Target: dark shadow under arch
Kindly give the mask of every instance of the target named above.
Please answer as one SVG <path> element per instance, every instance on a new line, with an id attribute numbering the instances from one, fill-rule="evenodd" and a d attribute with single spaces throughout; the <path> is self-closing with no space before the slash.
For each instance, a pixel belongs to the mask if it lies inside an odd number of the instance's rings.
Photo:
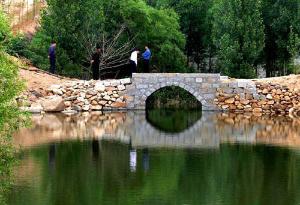
<path id="1" fill-rule="evenodd" d="M 149 123 L 154 127 L 159 130 L 168 133 L 179 133 L 187 129 L 195 124 L 201 117 L 202 105 L 200 101 L 193 95 L 188 91 L 178 86 L 166 86 L 161 88 L 154 92 L 147 98 L 146 103 L 146 118 Z"/>
<path id="2" fill-rule="evenodd" d="M 152 93 L 151 95 L 147 97 L 146 102 L 146 109 L 160 108 L 183 109 L 202 109 L 202 105 L 201 103 L 195 96 L 185 89 L 178 86 L 166 86 L 161 88 L 160 88 Z"/>

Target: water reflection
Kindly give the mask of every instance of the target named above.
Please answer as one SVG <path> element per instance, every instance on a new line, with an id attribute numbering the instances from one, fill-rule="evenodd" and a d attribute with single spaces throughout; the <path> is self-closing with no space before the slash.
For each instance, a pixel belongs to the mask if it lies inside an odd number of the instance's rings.
<path id="1" fill-rule="evenodd" d="M 160 124 L 160 127 L 176 130 L 178 128 L 177 123 L 168 123 L 171 118 L 169 115 L 165 121 L 163 114 L 158 118 L 158 122 L 153 122 L 154 118 L 149 122 L 144 112 L 112 113 L 98 113 L 85 113 L 71 116 L 46 114 L 32 117 L 33 123 L 33 127 L 21 130 L 14 136 L 14 143 L 23 147 L 31 147 L 36 145 L 78 140 L 92 140 L 93 154 L 95 158 L 100 149 L 97 145 L 100 140 L 112 140 L 121 142 L 126 144 L 130 144 L 134 148 L 168 147 L 179 148 L 199 148 L 203 147 L 210 148 L 217 148 L 223 143 L 260 143 L 284 146 L 300 146 L 300 120 L 287 117 L 260 116 L 240 114 L 206 113 L 198 114 L 185 112 L 181 113 L 177 112 L 174 122 L 178 119 L 177 116 L 182 116 L 183 120 L 187 119 L 186 128 L 179 132 L 166 132 L 165 129 L 161 130 L 157 126 L 153 126 L 153 123 Z M 148 119 L 151 118 L 148 114 Z M 192 119 L 188 120 L 190 116 Z"/>
<path id="2" fill-rule="evenodd" d="M 49 166 L 50 170 L 54 170 L 55 166 L 55 162 L 56 150 L 56 145 L 54 144 L 50 144 L 49 147 Z"/>
<path id="3" fill-rule="evenodd" d="M 51 174 L 47 171 L 48 167 L 47 156 L 48 146 L 41 146 L 24 151 L 22 157 L 22 168 L 18 169 L 16 174 L 19 178 L 9 198 L 9 204 L 17 205 L 25 203 L 29 205 L 46 204 L 123 204 L 192 204 L 251 205 L 256 204 L 295 205 L 300 203 L 299 191 L 300 187 L 300 155 L 296 151 L 262 146 L 222 145 L 219 150 L 194 149 L 190 150 L 169 150 L 149 149 L 147 154 L 148 168 L 140 165 L 145 161 L 143 149 L 130 150 L 129 146 L 120 143 L 104 141 L 100 142 L 101 146 L 99 159 L 95 162 L 90 154 L 90 142 L 70 142 L 59 144 L 56 150 L 55 168 Z M 128 159 L 133 156 L 134 160 Z M 130 164 L 134 161 L 134 165 Z"/>
<path id="4" fill-rule="evenodd" d="M 244 115 L 215 113 L 203 113 L 201 117 L 181 132 L 169 133 L 160 130 L 147 121 L 145 112 L 111 113 L 98 113 L 85 113 L 73 116 L 53 115 L 33 116 L 33 128 L 22 130 L 14 136 L 15 145 L 20 145 L 25 148 L 21 153 L 21 164 L 15 169 L 16 183 L 8 199 L 9 203 L 14 205 L 23 204 L 33 205 L 38 204 L 123 204 L 190 204 L 251 205 L 255 204 L 292 205 L 300 204 L 300 153 L 299 155 L 300 120 L 281 117 Z M 281 148 L 274 146 L 256 145 L 259 143 L 284 146 L 293 146 L 295 149 Z"/>
<path id="5" fill-rule="evenodd" d="M 159 130 L 168 133 L 179 133 L 187 129 L 188 129 L 196 123 L 201 118 L 202 114 L 202 112 L 198 110 L 191 110 L 179 109 L 181 110 L 175 109 L 150 109 L 146 111 L 146 118 L 149 123 L 154 127 Z"/>

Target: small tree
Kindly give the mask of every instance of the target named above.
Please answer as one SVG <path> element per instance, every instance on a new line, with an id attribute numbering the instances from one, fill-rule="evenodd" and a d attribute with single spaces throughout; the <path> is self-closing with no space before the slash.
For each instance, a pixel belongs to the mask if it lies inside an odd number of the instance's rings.
<path id="1" fill-rule="evenodd" d="M 107 73 L 111 72 L 111 70 L 115 68 L 119 68 L 129 63 L 128 62 L 130 53 L 133 48 L 133 39 L 129 40 L 123 35 L 126 29 L 126 25 L 122 25 L 120 29 L 116 33 L 116 34 L 110 37 L 105 32 L 101 33 L 94 32 L 98 29 L 95 29 L 93 33 L 89 25 L 87 28 L 88 31 L 84 31 L 81 35 L 82 42 L 80 42 L 85 54 L 84 65 L 88 65 L 97 46 L 101 47 L 100 64 L 100 73 Z M 100 32 L 100 30 L 97 31 Z"/>

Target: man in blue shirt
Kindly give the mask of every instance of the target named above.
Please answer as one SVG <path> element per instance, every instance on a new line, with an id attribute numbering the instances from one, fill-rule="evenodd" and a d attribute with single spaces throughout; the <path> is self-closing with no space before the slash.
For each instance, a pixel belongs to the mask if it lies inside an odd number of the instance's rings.
<path id="1" fill-rule="evenodd" d="M 55 66 L 56 62 L 56 42 L 54 41 L 52 41 L 48 52 L 48 56 L 50 63 L 50 73 L 54 74 L 55 73 L 56 65 Z"/>
<path id="2" fill-rule="evenodd" d="M 144 69 L 145 74 L 146 73 L 149 73 L 150 69 L 149 71 L 150 63 L 151 55 L 152 55 L 150 50 L 146 45 L 145 47 L 145 51 L 142 55 L 144 67 L 143 65 Z"/>

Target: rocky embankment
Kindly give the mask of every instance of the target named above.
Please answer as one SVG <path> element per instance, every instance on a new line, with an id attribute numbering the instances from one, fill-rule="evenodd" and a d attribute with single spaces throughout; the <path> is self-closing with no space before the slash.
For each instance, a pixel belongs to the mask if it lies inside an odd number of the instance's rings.
<path id="1" fill-rule="evenodd" d="M 130 97 L 124 94 L 127 85 L 131 84 L 131 80 L 128 78 L 126 79 L 116 80 L 94 81 L 93 80 L 89 81 L 77 80 L 67 81 L 61 84 L 55 84 L 50 86 L 46 89 L 31 89 L 27 91 L 17 99 L 18 104 L 22 109 L 33 113 L 50 112 L 57 112 L 74 113 L 84 111 L 93 111 L 117 109 L 124 109 L 127 105 L 127 101 Z"/>
<path id="2" fill-rule="evenodd" d="M 232 112 L 252 112 L 259 115 L 264 114 L 290 114 L 293 116 L 300 116 L 300 89 L 296 87 L 293 87 L 275 82 L 252 80 L 243 80 L 243 84 L 246 86 L 238 86 L 241 84 L 241 80 L 226 80 L 228 81 L 223 81 L 223 85 L 219 88 L 217 92 L 217 96 L 215 100 L 216 105 L 222 110 Z"/>
<path id="3" fill-rule="evenodd" d="M 20 69 L 20 76 L 26 83 L 27 89 L 22 95 L 17 98 L 18 105 L 24 110 L 35 113 L 48 112 L 56 112 L 75 113 L 83 111 L 114 110 L 124 109 L 128 108 L 128 103 L 134 98 L 126 94 L 131 83 L 131 79 L 96 81 L 85 81 L 76 79 L 64 78 L 60 76 L 53 75 L 30 66 L 29 69 Z M 300 76 L 293 75 L 281 77 L 255 80 L 231 79 L 222 76 L 220 83 L 216 89 L 216 97 L 214 102 L 218 109 L 225 112 L 250 112 L 257 115 L 268 114 L 280 114 L 285 115 L 290 114 L 290 116 L 300 117 Z"/>

